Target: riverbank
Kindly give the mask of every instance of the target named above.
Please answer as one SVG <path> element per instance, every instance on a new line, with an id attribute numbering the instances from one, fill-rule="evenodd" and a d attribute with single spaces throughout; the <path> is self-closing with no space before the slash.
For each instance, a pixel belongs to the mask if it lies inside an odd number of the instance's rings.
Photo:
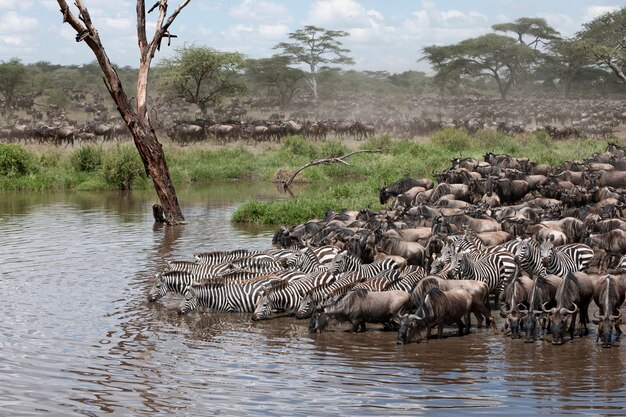
<path id="1" fill-rule="evenodd" d="M 267 143 L 253 144 L 239 143 L 220 145 L 203 143 L 184 147 L 164 142 L 165 151 L 173 182 L 176 186 L 208 184 L 229 181 L 259 181 L 276 182 L 287 179 L 300 167 L 315 159 L 343 156 L 354 150 L 381 150 L 381 153 L 363 153 L 352 155 L 346 161 L 349 165 L 339 163 L 310 166 L 296 176 L 296 183 L 308 185 L 297 189 L 295 197 L 276 201 L 250 201 L 242 205 L 234 214 L 233 221 L 263 224 L 292 224 L 323 216 L 327 210 L 379 208 L 378 189 L 407 175 L 417 178 L 429 178 L 450 166 L 450 159 L 460 157 L 471 157 L 481 160 L 486 152 L 503 153 L 518 157 L 527 157 L 536 162 L 557 165 L 569 160 L 583 159 L 606 148 L 606 141 L 574 139 L 555 141 L 542 132 L 528 133 L 514 137 L 493 131 L 481 131 L 472 137 L 457 129 L 445 129 L 435 133 L 432 137 L 416 140 L 396 139 L 385 136 L 350 142 L 336 140 L 313 142 L 298 136 L 287 137 L 282 143 Z M 84 190 L 149 189 L 152 185 L 146 177 L 138 154 L 131 142 L 122 144 L 88 145 L 65 148 L 37 145 L 0 145 L 0 190 Z"/>

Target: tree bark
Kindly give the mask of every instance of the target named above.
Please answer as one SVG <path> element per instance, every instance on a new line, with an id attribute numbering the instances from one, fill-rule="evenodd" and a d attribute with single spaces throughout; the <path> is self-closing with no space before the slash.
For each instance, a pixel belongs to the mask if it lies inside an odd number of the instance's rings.
<path id="1" fill-rule="evenodd" d="M 78 19 L 70 10 L 66 0 L 58 0 L 64 20 L 77 31 L 76 42 L 84 41 L 94 53 L 104 75 L 104 81 L 110 94 L 117 106 L 119 112 L 130 131 L 145 168 L 147 175 L 151 178 L 162 207 L 164 221 L 171 226 L 185 222 L 171 179 L 163 150 L 150 121 L 147 105 L 147 92 L 149 71 L 152 58 L 159 47 L 163 37 L 169 35 L 168 28 L 183 8 L 188 4 L 190 0 L 183 0 L 166 21 L 167 0 L 158 0 L 149 12 L 158 7 L 159 11 L 154 37 L 151 42 L 147 41 L 145 26 L 145 1 L 137 0 L 137 30 L 140 53 L 140 65 L 137 83 L 136 110 L 132 105 L 122 86 L 120 79 L 109 59 L 100 40 L 99 35 L 91 20 L 89 12 L 81 0 L 75 0 L 75 5 L 79 12 Z"/>

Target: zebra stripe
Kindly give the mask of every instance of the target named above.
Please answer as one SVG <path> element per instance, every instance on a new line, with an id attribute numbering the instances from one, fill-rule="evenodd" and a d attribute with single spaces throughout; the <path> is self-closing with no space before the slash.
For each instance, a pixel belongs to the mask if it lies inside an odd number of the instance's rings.
<path id="1" fill-rule="evenodd" d="M 592 248 L 582 243 L 575 243 L 563 245 L 555 247 L 552 241 L 546 240 L 540 244 L 542 261 L 548 274 L 553 274 L 564 278 L 570 272 L 574 272 L 585 271 L 588 266 L 591 262 L 594 256 L 594 252 Z"/>
<path id="2" fill-rule="evenodd" d="M 218 264 L 231 262 L 241 258 L 247 257 L 258 254 L 265 254 L 260 251 L 249 251 L 246 249 L 239 249 L 231 251 L 217 251 L 211 252 L 195 253 L 194 256 L 198 263 L 214 264 Z"/>
<path id="3" fill-rule="evenodd" d="M 282 310 L 294 314 L 301 302 L 303 296 L 307 293 L 319 287 L 330 285 L 335 281 L 336 277 L 328 271 L 322 271 L 309 274 L 300 280 L 293 282 L 281 281 L 282 285 L 278 285 L 268 288 L 267 286 L 257 304 L 252 319 L 257 320 L 268 319 L 273 310 Z"/>
<path id="4" fill-rule="evenodd" d="M 456 273 L 460 272 L 465 279 L 474 279 L 480 281 L 485 282 L 489 288 L 489 292 L 495 294 L 496 304 L 496 309 L 499 302 L 499 296 L 503 291 L 506 285 L 510 283 L 517 274 L 518 268 L 514 256 L 510 253 L 502 251 L 483 255 L 477 260 L 469 253 L 460 253 L 453 256 L 450 264 L 451 270 Z"/>
<path id="5" fill-rule="evenodd" d="M 310 247 L 306 247 L 301 250 L 294 252 L 286 261 L 286 267 L 300 270 L 306 273 L 314 272 L 319 271 L 326 268 L 321 265 L 320 261 L 314 251 Z"/>
<path id="6" fill-rule="evenodd" d="M 515 252 L 514 252 L 516 260 L 521 269 L 531 275 L 531 277 L 537 276 L 544 277 L 547 275 L 546 269 L 542 262 L 540 245 L 535 239 L 528 237 L 529 238 L 522 239 Z"/>
<path id="7" fill-rule="evenodd" d="M 156 274 L 156 280 L 148 296 L 148 301 L 153 302 L 158 300 L 166 295 L 170 291 L 182 295 L 187 287 L 192 284 L 199 281 L 200 277 L 196 275 L 181 271 L 169 271 L 171 272 L 160 273 Z"/>
<path id="8" fill-rule="evenodd" d="M 360 260 L 350 253 L 344 251 L 335 256 L 329 267 L 330 271 L 335 274 L 340 273 L 353 271 L 355 272 L 359 272 L 361 278 L 367 278 L 372 277 L 385 270 L 390 269 L 398 268 L 397 263 L 392 259 L 384 259 L 373 262 L 369 264 L 363 264 Z"/>
<path id="9" fill-rule="evenodd" d="M 358 272 L 353 271 L 339 274 L 333 274 L 337 279 L 329 285 L 320 286 L 309 291 L 302 299 L 296 313 L 296 318 L 301 319 L 310 317 L 316 307 L 324 302 L 330 297 L 334 295 L 347 293 L 354 285 L 365 280 Z"/>
<path id="10" fill-rule="evenodd" d="M 232 265 L 228 263 L 216 264 L 203 264 L 191 261 L 177 261 L 167 260 L 167 269 L 163 272 L 179 271 L 200 276 L 207 276 L 220 274 L 232 269 Z"/>

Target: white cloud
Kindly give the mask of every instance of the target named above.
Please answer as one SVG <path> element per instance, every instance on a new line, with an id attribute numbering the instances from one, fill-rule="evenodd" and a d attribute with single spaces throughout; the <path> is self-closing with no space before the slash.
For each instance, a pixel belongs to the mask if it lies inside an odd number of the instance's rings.
<path id="1" fill-rule="evenodd" d="M 292 20 L 289 11 L 285 6 L 265 0 L 245 0 L 239 5 L 234 7 L 230 10 L 229 15 L 237 19 L 276 22 L 287 22 Z"/>
<path id="2" fill-rule="evenodd" d="M 128 30 L 136 28 L 136 23 L 128 18 L 112 18 L 108 17 L 104 19 L 104 23 L 106 27 L 118 30 Z"/>
<path id="3" fill-rule="evenodd" d="M 606 13 L 614 11 L 620 8 L 617 6 L 611 6 L 593 5 L 587 7 L 584 14 L 583 18 L 583 22 L 588 22 Z"/>
<path id="4" fill-rule="evenodd" d="M 40 26 L 36 18 L 18 14 L 16 11 L 10 11 L 0 15 L 0 34 L 5 35 L 13 35 L 16 33 L 24 33 L 31 32 Z"/>
<path id="5" fill-rule="evenodd" d="M 0 0 L 0 10 L 28 10 L 33 7 L 34 1 L 30 0 L 24 0 L 17 2 L 14 0 Z M 58 2 L 57 5 L 58 8 Z"/>
<path id="6" fill-rule="evenodd" d="M 274 25 L 259 25 L 258 31 L 260 36 L 267 39 L 279 39 L 286 38 L 290 30 L 287 25 L 279 24 Z"/>
<path id="7" fill-rule="evenodd" d="M 377 11 L 366 11 L 364 7 L 356 1 L 352 0 L 321 0 L 313 3 L 309 11 L 308 21 L 315 25 L 324 25 L 336 27 L 340 25 L 354 27 L 369 24 L 372 18 L 376 18 L 382 16 Z"/>

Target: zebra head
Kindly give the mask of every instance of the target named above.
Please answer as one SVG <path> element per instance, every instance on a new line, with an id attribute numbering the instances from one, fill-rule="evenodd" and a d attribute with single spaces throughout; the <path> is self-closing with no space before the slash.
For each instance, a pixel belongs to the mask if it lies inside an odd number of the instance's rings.
<path id="1" fill-rule="evenodd" d="M 554 246 L 553 238 L 552 237 L 549 239 L 547 239 L 542 242 L 540 246 L 540 251 L 541 259 L 543 264 L 546 265 L 553 254 Z"/>
<path id="2" fill-rule="evenodd" d="M 198 307 L 198 300 L 195 291 L 192 287 L 187 287 L 184 292 L 184 299 L 179 306 L 178 313 L 181 315 L 187 314 L 192 311 Z"/>
<path id="3" fill-rule="evenodd" d="M 302 298 L 299 306 L 295 315 L 295 319 L 301 319 L 310 318 L 316 306 L 316 303 L 311 295 L 309 295 Z"/>
<path id="4" fill-rule="evenodd" d="M 343 251 L 345 252 L 341 252 L 334 257 L 329 266 L 328 269 L 334 275 L 347 271 L 346 260 L 347 252 Z"/>
<path id="5" fill-rule="evenodd" d="M 260 297 L 256 304 L 255 310 L 251 319 L 255 321 L 258 320 L 263 320 L 268 319 L 271 314 L 272 308 L 272 303 L 268 294 L 266 291 L 262 290 L 260 293 Z"/>
<path id="6" fill-rule="evenodd" d="M 294 250 L 293 253 L 288 256 L 285 260 L 285 268 L 295 269 L 300 265 L 303 254 L 302 251 L 298 250 Z"/>
<path id="7" fill-rule="evenodd" d="M 162 273 L 158 273 L 154 276 L 156 276 L 156 281 L 153 286 L 148 296 L 148 301 L 153 302 L 158 300 L 164 296 L 167 292 L 167 287 L 164 279 Z"/>

